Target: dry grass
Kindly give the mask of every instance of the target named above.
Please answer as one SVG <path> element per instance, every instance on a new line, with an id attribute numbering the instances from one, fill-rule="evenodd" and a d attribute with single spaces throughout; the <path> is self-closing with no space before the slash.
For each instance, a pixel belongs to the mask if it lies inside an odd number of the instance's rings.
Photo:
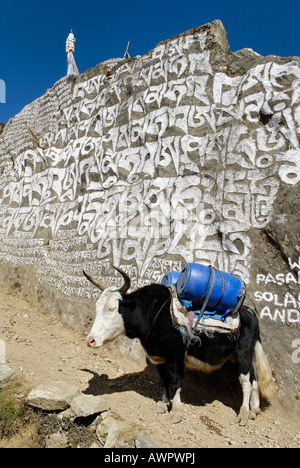
<path id="1" fill-rule="evenodd" d="M 26 405 L 26 391 L 18 381 L 14 381 L 9 385 L 0 390 L 0 448 L 42 448 L 46 447 L 46 439 L 52 434 L 58 432 L 63 431 L 66 436 L 67 441 L 66 446 L 70 448 L 83 447 L 89 447 L 92 443 L 97 441 L 95 433 L 79 421 L 75 422 L 68 420 L 62 420 L 58 419 L 56 414 L 49 414 L 32 408 Z"/>
<path id="2" fill-rule="evenodd" d="M 36 421 L 36 417 L 32 409 L 25 404 L 25 398 L 21 384 L 17 381 L 14 381 L 0 390 L 0 448 L 37 447 L 36 429 L 35 431 Z"/>

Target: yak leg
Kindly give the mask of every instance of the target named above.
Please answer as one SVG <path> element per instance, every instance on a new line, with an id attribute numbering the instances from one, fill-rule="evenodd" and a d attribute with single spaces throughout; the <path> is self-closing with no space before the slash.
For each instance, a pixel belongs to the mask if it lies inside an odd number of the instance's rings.
<path id="1" fill-rule="evenodd" d="M 243 396 L 243 400 L 237 420 L 240 425 L 246 425 L 249 413 L 250 403 L 250 399 L 252 387 L 250 380 L 250 373 L 246 374 L 240 374 L 239 379 L 242 388 Z"/>
<path id="2" fill-rule="evenodd" d="M 250 340 L 248 334 L 244 334 L 243 340 L 242 337 L 235 355 L 237 367 L 239 375 L 239 380 L 242 388 L 243 400 L 237 420 L 239 424 L 243 426 L 247 425 L 248 418 L 254 416 L 255 411 L 250 413 L 250 404 L 256 411 L 257 402 L 256 395 L 258 388 L 256 384 L 253 364 L 254 350 L 254 339 Z"/>
<path id="3" fill-rule="evenodd" d="M 169 379 L 167 369 L 165 364 L 161 364 L 157 366 L 157 367 L 160 377 L 160 379 L 162 387 L 162 391 L 161 402 L 166 403 L 166 405 L 169 401 Z"/>
<path id="4" fill-rule="evenodd" d="M 181 366 L 176 363 L 167 363 L 165 364 L 161 364 L 157 366 L 160 377 L 162 388 L 162 396 L 161 401 L 165 403 L 169 403 L 169 386 L 171 390 L 173 395 L 173 407 L 179 408 L 181 404 L 180 395 L 181 388 L 184 370 L 184 365 Z"/>
<path id="5" fill-rule="evenodd" d="M 251 411 L 249 416 L 251 419 L 255 419 L 258 413 L 259 415 L 260 411 L 260 404 L 259 389 L 258 382 L 255 380 L 253 380 L 252 384 L 252 388 L 250 400 L 250 407 Z"/>
<path id="6" fill-rule="evenodd" d="M 184 365 L 182 360 L 182 365 L 177 362 L 167 363 L 167 367 L 170 380 L 170 384 L 171 390 L 173 394 L 172 406 L 171 417 L 171 422 L 175 424 L 180 422 L 182 420 L 181 413 L 182 406 L 180 392 L 181 394 L 181 389 L 184 372 Z"/>
<path id="7" fill-rule="evenodd" d="M 250 381 L 250 373 L 246 374 L 248 375 L 241 374 L 239 378 L 240 383 L 242 387 L 243 395 L 243 400 L 238 417 L 238 422 L 242 425 L 247 425 L 247 418 L 255 419 L 257 415 L 260 411 L 260 406 L 259 391 L 258 384 L 256 380 Z"/>
<path id="8" fill-rule="evenodd" d="M 169 376 L 170 381 L 170 385 L 173 396 L 173 409 L 177 409 L 181 406 L 181 402 L 180 395 L 183 377 L 184 370 L 184 366 L 182 362 L 182 366 L 176 362 L 171 362 L 173 363 L 168 362 L 170 363 L 167 363 L 167 369 Z"/>
<path id="9" fill-rule="evenodd" d="M 172 410 L 178 410 L 180 409 L 182 405 L 181 400 L 181 387 L 179 387 L 176 391 L 172 401 Z"/>
<path id="10" fill-rule="evenodd" d="M 184 371 L 184 364 L 182 359 L 182 365 L 178 364 L 178 362 L 170 362 L 163 364 L 157 366 L 160 375 L 161 383 L 163 388 L 162 395 L 162 402 L 165 406 L 164 405 L 165 409 L 169 400 L 169 386 L 171 390 L 173 395 L 172 406 L 172 422 L 176 423 L 181 421 L 181 416 L 179 415 L 181 407 L 181 400 L 180 395 L 182 382 Z M 162 409 L 161 404 L 160 405 L 160 409 Z"/>

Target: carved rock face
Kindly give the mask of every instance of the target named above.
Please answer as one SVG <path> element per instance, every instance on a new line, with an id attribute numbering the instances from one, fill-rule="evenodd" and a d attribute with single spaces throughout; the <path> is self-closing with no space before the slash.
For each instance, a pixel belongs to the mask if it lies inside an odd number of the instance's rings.
<path id="1" fill-rule="evenodd" d="M 258 309 L 270 359 L 291 395 L 298 393 L 299 366 L 292 361 L 292 342 L 299 336 L 300 309 L 298 292 L 300 264 L 299 209 L 300 153 L 299 143 L 300 101 L 300 58 L 263 57 L 249 49 L 231 53 L 222 23 L 215 21 L 160 43 L 145 55 L 126 60 L 107 61 L 79 76 L 62 78 L 40 98 L 27 106 L 5 126 L 0 138 L 0 258 L 3 263 L 2 278 L 28 291 L 33 290 L 46 308 L 57 311 L 64 320 L 83 327 L 87 308 L 97 293 L 82 275 L 82 266 L 88 266 L 89 273 L 104 279 L 109 286 L 118 285 L 119 279 L 110 267 L 111 262 L 127 270 L 135 287 L 154 281 L 159 282 L 164 272 L 181 269 L 187 261 L 196 261 L 240 276 L 248 283 L 248 300 Z"/>

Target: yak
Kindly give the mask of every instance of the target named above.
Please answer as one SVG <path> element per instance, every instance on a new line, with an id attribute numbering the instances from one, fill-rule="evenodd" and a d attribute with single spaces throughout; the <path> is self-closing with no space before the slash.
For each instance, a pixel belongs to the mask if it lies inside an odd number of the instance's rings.
<path id="1" fill-rule="evenodd" d="M 237 368 L 243 396 L 242 404 L 237 419 L 240 424 L 246 425 L 248 418 L 254 419 L 260 411 L 260 395 L 269 402 L 274 398 L 275 393 L 270 366 L 261 343 L 259 324 L 256 314 L 247 307 L 243 305 L 240 310 L 240 328 L 236 339 L 229 339 L 228 335 L 223 333 L 214 333 L 213 338 L 196 330 L 195 335 L 197 339 L 193 339 L 186 345 L 183 335 L 174 324 L 170 311 L 171 301 L 171 295 L 168 287 L 158 284 L 152 284 L 139 288 L 131 293 L 127 293 L 131 283 L 128 275 L 119 268 L 114 267 L 122 276 L 124 280 L 121 288 L 108 286 L 102 281 L 95 280 L 83 270 L 85 277 L 103 292 L 96 303 L 96 316 L 90 332 L 87 337 L 87 346 L 92 347 L 101 347 L 104 342 L 113 340 L 120 335 L 124 334 L 131 339 L 138 338 L 149 360 L 157 366 L 162 387 L 162 398 L 163 403 L 169 403 L 169 389 L 172 393 L 172 411 L 180 411 L 181 403 L 180 395 L 185 367 L 202 371 L 208 373 L 218 370 L 230 359 L 234 362 Z"/>

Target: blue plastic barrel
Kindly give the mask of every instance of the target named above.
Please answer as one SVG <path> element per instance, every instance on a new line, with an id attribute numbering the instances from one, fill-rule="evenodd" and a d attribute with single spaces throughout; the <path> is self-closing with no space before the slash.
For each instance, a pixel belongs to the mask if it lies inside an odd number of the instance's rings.
<path id="1" fill-rule="evenodd" d="M 201 309 L 208 295 L 213 279 L 213 268 L 195 263 L 188 263 L 182 270 L 176 284 L 178 298 L 182 300 L 191 301 L 193 309 Z M 241 297 L 244 293 L 244 283 L 234 275 L 214 270 L 215 275 L 214 284 L 207 304 L 205 308 L 208 311 L 212 311 L 227 312 L 236 308 L 239 302 Z"/>
<path id="2" fill-rule="evenodd" d="M 180 272 L 175 271 L 171 271 L 164 274 L 163 278 L 162 276 L 161 284 L 165 286 L 169 286 L 170 285 L 175 286 L 180 275 Z"/>

